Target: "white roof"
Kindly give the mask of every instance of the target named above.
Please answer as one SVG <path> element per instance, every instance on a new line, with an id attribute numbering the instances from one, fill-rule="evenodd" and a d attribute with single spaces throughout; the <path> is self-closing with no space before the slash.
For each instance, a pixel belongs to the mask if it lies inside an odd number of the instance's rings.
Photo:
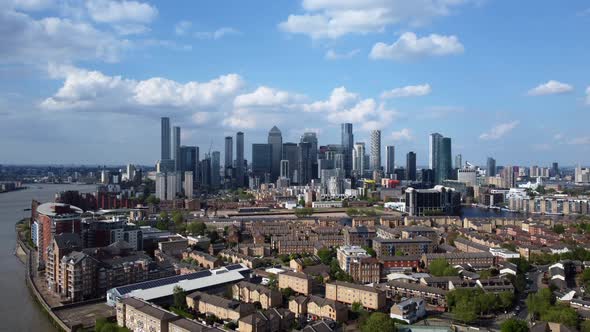
<path id="1" fill-rule="evenodd" d="M 37 212 L 48 216 L 58 216 L 60 215 L 55 212 L 55 207 L 69 207 L 71 212 L 64 215 L 78 214 L 82 214 L 83 213 L 82 209 L 72 205 L 60 203 L 45 203 L 40 205 L 37 208 Z"/>
<path id="2" fill-rule="evenodd" d="M 265 270 L 266 272 L 275 274 L 279 274 L 285 272 L 285 270 L 278 268 L 269 268 Z"/>

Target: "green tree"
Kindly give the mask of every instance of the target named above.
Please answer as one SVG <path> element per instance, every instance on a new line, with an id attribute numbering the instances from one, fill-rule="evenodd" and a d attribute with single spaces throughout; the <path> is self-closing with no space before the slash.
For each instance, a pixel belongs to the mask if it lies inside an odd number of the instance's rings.
<path id="1" fill-rule="evenodd" d="M 160 219 L 164 220 L 168 220 L 169 218 L 168 212 L 167 211 L 164 211 L 160 212 Z"/>
<path id="2" fill-rule="evenodd" d="M 206 226 L 203 222 L 199 221 L 195 221 L 188 224 L 187 229 L 188 232 L 194 235 L 204 235 L 206 230 Z"/>
<path id="3" fill-rule="evenodd" d="M 372 313 L 360 327 L 361 332 L 388 332 L 395 331 L 395 324 L 394 320 L 390 318 L 387 314 L 379 312 Z"/>
<path id="4" fill-rule="evenodd" d="M 558 234 L 563 234 L 565 232 L 565 228 L 562 224 L 558 224 L 553 227 L 553 231 Z"/>
<path id="5" fill-rule="evenodd" d="M 175 308 L 183 310 L 187 308 L 186 299 L 186 295 L 184 289 L 178 286 L 175 286 L 173 290 L 173 294 L 174 304 Z"/>
<path id="6" fill-rule="evenodd" d="M 590 322 L 589 320 L 585 320 L 580 324 L 580 328 L 581 332 L 590 332 Z"/>
<path id="7" fill-rule="evenodd" d="M 508 309 L 512 307 L 515 298 L 514 293 L 506 291 L 507 292 L 502 292 L 498 295 L 500 304 L 503 309 Z"/>
<path id="8" fill-rule="evenodd" d="M 299 218 L 308 217 L 312 215 L 313 213 L 313 209 L 311 208 L 297 208 L 299 209 L 295 209 L 295 215 Z"/>
<path id="9" fill-rule="evenodd" d="M 544 321 L 559 323 L 572 327 L 577 327 L 578 323 L 578 315 L 576 311 L 572 308 L 561 304 L 552 306 L 545 312 L 541 314 L 540 318 Z"/>
<path id="10" fill-rule="evenodd" d="M 175 225 L 179 225 L 183 224 L 185 219 L 184 220 L 184 215 L 179 211 L 174 211 L 172 214 L 172 219 L 175 224 Z"/>
<path id="11" fill-rule="evenodd" d="M 361 247 L 367 252 L 367 254 L 371 255 L 371 257 L 376 257 L 376 252 L 372 247 L 366 246 Z"/>
<path id="12" fill-rule="evenodd" d="M 528 325 L 527 325 L 526 321 L 514 318 L 510 318 L 502 323 L 500 327 L 501 328 L 501 332 L 525 332 L 529 331 Z"/>
<path id="13" fill-rule="evenodd" d="M 298 205 L 302 207 L 305 207 L 306 205 L 305 200 L 306 199 L 302 198 L 298 201 Z"/>
<path id="14" fill-rule="evenodd" d="M 281 292 L 284 297 L 288 299 L 296 293 L 289 287 L 288 287 L 286 288 L 281 289 Z"/>
<path id="15" fill-rule="evenodd" d="M 217 243 L 220 238 L 220 237 L 216 230 L 213 230 L 208 233 L 209 240 L 210 238 L 211 243 Z"/>
<path id="16" fill-rule="evenodd" d="M 331 263 L 333 257 L 335 257 L 334 252 L 328 248 L 323 248 L 319 250 L 317 254 L 323 264 L 328 265 Z"/>
<path id="17" fill-rule="evenodd" d="M 451 312 L 455 320 L 457 320 L 467 324 L 472 322 L 477 319 L 477 314 L 476 309 L 469 300 L 465 299 L 461 299 L 453 308 Z"/>
<path id="18" fill-rule="evenodd" d="M 363 309 L 362 303 L 358 302 L 353 302 L 351 306 L 351 311 L 354 312 L 358 313 L 362 311 Z"/>
<path id="19" fill-rule="evenodd" d="M 161 202 L 160 201 L 155 195 L 152 194 L 148 196 L 146 200 L 146 203 L 150 205 L 157 205 Z"/>
<path id="20" fill-rule="evenodd" d="M 432 261 L 429 266 L 430 273 L 435 276 L 457 276 L 458 274 L 457 270 L 448 264 L 444 259 L 440 258 Z"/>

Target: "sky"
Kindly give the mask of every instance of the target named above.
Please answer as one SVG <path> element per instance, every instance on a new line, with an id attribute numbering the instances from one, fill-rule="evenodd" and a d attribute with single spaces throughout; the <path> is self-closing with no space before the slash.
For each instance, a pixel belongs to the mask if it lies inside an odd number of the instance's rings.
<path id="1" fill-rule="evenodd" d="M 69 0 L 0 0 L 0 164 L 155 164 L 160 155 L 160 116 L 170 116 L 172 124 L 182 126 L 182 145 L 199 145 L 202 157 L 209 149 L 223 151 L 223 137 L 243 130 L 248 160 L 252 143 L 264 143 L 271 126 L 278 125 L 285 141 L 298 142 L 303 131 L 317 131 L 320 145 L 340 143 L 340 123 L 352 122 L 356 142 L 369 142 L 370 130 L 382 130 L 382 145 L 396 145 L 396 163 L 403 167 L 407 151 L 416 151 L 419 166 L 427 164 L 428 134 L 438 132 L 453 139 L 453 154 L 462 154 L 464 161 L 483 165 L 487 156 L 496 158 L 498 165 L 549 166 L 554 160 L 563 165 L 590 164 L 590 43 L 586 42 L 590 27 L 590 2 L 582 0 L 561 1 L 439 0 L 232 0 L 171 1 Z"/>

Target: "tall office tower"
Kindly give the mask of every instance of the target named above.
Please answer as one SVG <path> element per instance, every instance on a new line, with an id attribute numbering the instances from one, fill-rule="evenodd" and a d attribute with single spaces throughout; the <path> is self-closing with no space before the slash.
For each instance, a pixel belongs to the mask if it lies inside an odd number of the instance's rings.
<path id="1" fill-rule="evenodd" d="M 280 165 L 280 177 L 283 178 L 289 178 L 290 174 L 289 169 L 289 160 L 281 160 Z"/>
<path id="2" fill-rule="evenodd" d="M 458 169 L 462 169 L 463 167 L 462 160 L 462 156 L 461 154 L 457 154 L 455 157 L 455 163 L 454 168 Z"/>
<path id="3" fill-rule="evenodd" d="M 244 133 L 239 131 L 236 135 L 236 179 L 238 187 L 242 187 L 245 185 L 244 176 L 245 169 L 244 164 Z"/>
<path id="4" fill-rule="evenodd" d="M 442 181 L 451 177 L 452 161 L 451 138 L 445 137 L 438 133 L 434 133 L 430 135 L 429 146 L 430 150 L 429 157 L 429 166 L 434 172 L 435 184 L 440 184 Z"/>
<path id="5" fill-rule="evenodd" d="M 341 144 L 344 156 L 344 164 L 345 176 L 348 177 L 350 176 L 352 168 L 352 153 L 354 137 L 353 132 L 353 127 L 352 123 L 342 123 L 341 126 Z"/>
<path id="6" fill-rule="evenodd" d="M 273 161 L 273 148 L 274 148 L 272 144 L 260 144 L 252 144 L 252 173 L 254 177 L 258 177 L 263 182 L 268 177 L 269 177 L 272 171 Z"/>
<path id="7" fill-rule="evenodd" d="M 184 194 L 186 198 L 192 198 L 193 196 L 194 182 L 194 172 L 192 171 L 185 171 L 184 174 L 184 179 L 183 186 Z"/>
<path id="8" fill-rule="evenodd" d="M 160 200 L 166 200 L 166 189 L 167 191 L 166 182 L 166 174 L 164 173 L 156 173 L 156 179 L 155 183 L 156 187 L 156 195 L 154 196 Z"/>
<path id="9" fill-rule="evenodd" d="M 233 167 L 233 137 L 229 136 L 226 136 L 225 139 L 224 163 L 224 168 L 225 170 L 230 169 Z M 227 170 L 226 172 L 223 173 L 227 173 Z"/>
<path id="10" fill-rule="evenodd" d="M 553 162 L 552 165 L 551 172 L 550 176 L 556 177 L 560 175 L 558 163 L 557 162 Z"/>
<path id="11" fill-rule="evenodd" d="M 312 177 L 312 147 L 311 143 L 301 142 L 299 145 L 299 162 L 298 173 L 299 185 L 307 185 L 311 181 Z"/>
<path id="12" fill-rule="evenodd" d="M 166 174 L 166 199 L 168 200 L 172 200 L 176 198 L 176 194 L 180 192 L 180 190 L 181 178 L 177 172 L 171 172 Z"/>
<path id="13" fill-rule="evenodd" d="M 274 127 L 269 131 L 268 136 L 268 142 L 272 147 L 272 166 L 270 174 L 271 176 L 271 182 L 276 182 L 280 174 L 280 162 L 282 158 L 282 135 L 280 130 L 276 126 L 272 126 Z"/>
<path id="14" fill-rule="evenodd" d="M 175 161 L 175 170 L 179 172 L 180 166 L 179 160 L 178 156 L 180 147 L 180 140 L 181 130 L 179 126 L 174 126 L 173 128 L 172 143 L 172 157 Z"/>
<path id="15" fill-rule="evenodd" d="M 318 178 L 317 166 L 318 162 L 318 141 L 317 136 L 315 132 L 305 132 L 301 137 L 300 142 L 309 143 L 311 147 L 310 155 L 312 167 L 312 172 L 310 175 L 311 179 Z"/>
<path id="16" fill-rule="evenodd" d="M 395 148 L 393 145 L 390 145 L 386 146 L 386 175 L 389 176 L 393 174 L 395 169 Z"/>
<path id="17" fill-rule="evenodd" d="M 187 171 L 193 172 L 193 180 L 196 184 L 198 176 L 197 170 L 198 172 L 199 152 L 199 148 L 195 146 L 181 146 L 178 148 L 177 159 L 177 171 L 182 178 L 182 181 L 184 181 L 184 176 Z"/>
<path id="18" fill-rule="evenodd" d="M 365 163 L 365 143 L 363 142 L 357 142 L 355 143 L 354 144 L 354 148 L 352 151 L 352 170 L 361 175 L 362 176 L 364 171 L 368 168 L 366 164 Z"/>
<path id="19" fill-rule="evenodd" d="M 296 175 L 298 174 L 299 156 L 298 145 L 295 143 L 284 143 L 282 151 L 282 160 L 289 160 L 289 175 L 286 176 L 290 178 L 291 183 L 298 183 L 298 178 Z"/>
<path id="20" fill-rule="evenodd" d="M 371 144 L 370 161 L 372 170 L 381 170 L 381 130 L 371 130 Z"/>
<path id="21" fill-rule="evenodd" d="M 134 181 L 136 173 L 136 169 L 134 165 L 133 164 L 129 164 L 127 165 L 126 176 L 128 181 Z"/>
<path id="22" fill-rule="evenodd" d="M 161 160 L 170 160 L 171 158 L 170 150 L 171 146 L 171 142 L 170 141 L 171 137 L 170 128 L 170 119 L 167 117 L 162 117 L 161 120 Z"/>
<path id="23" fill-rule="evenodd" d="M 406 160 L 406 179 L 410 181 L 416 181 L 416 153 L 415 153 L 411 151 L 407 153 Z"/>
<path id="24" fill-rule="evenodd" d="M 496 176 L 497 173 L 496 168 L 496 161 L 494 158 L 490 157 L 487 158 L 486 169 L 486 174 L 488 177 L 492 177 Z"/>
<path id="25" fill-rule="evenodd" d="M 221 167 L 220 160 L 220 152 L 218 151 L 213 151 L 211 154 L 211 177 L 212 187 L 215 188 L 219 188 L 220 186 L 220 171 Z"/>
<path id="26" fill-rule="evenodd" d="M 200 180 L 201 187 L 206 188 L 210 188 L 212 184 L 211 181 L 211 159 L 207 154 L 206 157 L 202 160 L 201 160 L 199 164 Z"/>
<path id="27" fill-rule="evenodd" d="M 514 170 L 513 166 L 505 166 L 502 170 L 501 176 L 503 180 L 503 187 L 507 188 L 511 188 L 515 187 L 515 177 Z"/>

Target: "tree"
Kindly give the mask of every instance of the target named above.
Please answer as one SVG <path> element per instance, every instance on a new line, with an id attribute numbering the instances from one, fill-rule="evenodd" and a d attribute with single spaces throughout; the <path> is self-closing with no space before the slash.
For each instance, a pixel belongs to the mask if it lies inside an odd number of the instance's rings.
<path id="1" fill-rule="evenodd" d="M 208 233 L 209 240 L 210 238 L 211 243 L 216 243 L 220 238 L 219 234 L 214 230 L 213 230 Z"/>
<path id="2" fill-rule="evenodd" d="M 172 214 L 172 219 L 175 224 L 176 225 L 180 225 L 184 223 L 184 215 L 179 211 L 174 211 Z"/>
<path id="3" fill-rule="evenodd" d="M 322 264 L 329 265 L 331 262 L 334 255 L 333 251 L 328 248 L 323 248 L 319 250 L 318 251 L 317 256 L 319 257 L 322 263 Z"/>
<path id="4" fill-rule="evenodd" d="M 158 205 L 160 201 L 156 196 L 152 194 L 153 195 L 149 195 L 146 200 L 146 203 L 150 205 Z"/>
<path id="5" fill-rule="evenodd" d="M 302 207 L 305 207 L 306 203 L 305 204 L 305 200 L 306 199 L 302 198 L 298 201 L 298 205 Z"/>
<path id="6" fill-rule="evenodd" d="M 502 323 L 500 327 L 501 327 L 501 332 L 525 332 L 529 331 L 528 325 L 527 325 L 526 321 L 514 318 L 510 318 Z"/>
<path id="7" fill-rule="evenodd" d="M 311 208 L 297 208 L 299 209 L 295 209 L 295 215 L 299 218 L 308 217 L 312 215 L 313 213 L 313 209 Z"/>
<path id="8" fill-rule="evenodd" d="M 358 302 L 353 302 L 351 306 L 351 311 L 357 313 L 362 311 L 363 309 L 362 303 Z"/>
<path id="9" fill-rule="evenodd" d="M 553 227 L 553 231 L 558 234 L 563 234 L 565 232 L 565 228 L 562 224 L 558 224 Z"/>
<path id="10" fill-rule="evenodd" d="M 507 292 L 501 292 L 499 295 L 499 299 L 501 307 L 506 310 L 507 309 L 509 309 L 513 305 L 515 297 L 513 293 L 511 292 L 505 291 Z"/>
<path id="11" fill-rule="evenodd" d="M 444 258 L 440 258 L 432 261 L 429 266 L 430 273 L 435 276 L 457 276 L 458 274 L 457 270 L 449 265 Z"/>
<path id="12" fill-rule="evenodd" d="M 289 298 L 295 294 L 295 292 L 289 287 L 281 289 L 281 292 L 284 297 L 288 299 Z"/>
<path id="13" fill-rule="evenodd" d="M 206 225 L 202 222 L 198 221 L 194 221 L 194 222 L 189 223 L 187 227 L 187 231 L 191 234 L 196 235 L 204 235 L 206 230 Z"/>
<path id="14" fill-rule="evenodd" d="M 367 254 L 371 255 L 371 257 L 376 257 L 376 252 L 372 247 L 366 246 L 361 247 L 367 252 Z"/>
<path id="15" fill-rule="evenodd" d="M 452 310 L 453 318 L 464 323 L 471 323 L 477 319 L 477 314 L 476 309 L 469 300 L 465 299 L 461 299 L 454 307 Z"/>
<path id="16" fill-rule="evenodd" d="M 580 328 L 581 332 L 590 332 L 590 321 L 586 320 L 579 325 L 581 325 Z"/>
<path id="17" fill-rule="evenodd" d="M 183 310 L 187 307 L 186 300 L 186 295 L 184 291 L 184 289 L 179 286 L 175 286 L 173 290 L 173 294 L 174 304 L 175 308 Z"/>
<path id="18" fill-rule="evenodd" d="M 164 220 L 168 220 L 169 219 L 169 215 L 168 215 L 167 211 L 162 211 L 160 214 L 160 219 Z"/>
<path id="19" fill-rule="evenodd" d="M 395 331 L 395 324 L 394 320 L 390 318 L 387 314 L 379 312 L 375 312 L 371 314 L 361 326 L 361 332 L 388 332 Z"/>

